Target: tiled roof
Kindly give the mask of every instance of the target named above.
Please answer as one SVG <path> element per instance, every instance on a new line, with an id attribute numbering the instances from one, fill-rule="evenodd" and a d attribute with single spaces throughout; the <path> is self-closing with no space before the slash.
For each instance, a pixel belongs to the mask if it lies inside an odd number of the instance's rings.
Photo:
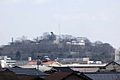
<path id="1" fill-rule="evenodd" d="M 76 80 L 82 80 L 80 79 L 85 80 L 93 80 L 91 79 L 85 75 L 81 74 L 82 73 L 78 74 L 73 72 L 56 72 L 58 73 L 54 73 L 44 79 L 47 80 L 64 80 L 69 77 L 72 76 L 72 80 L 74 78 L 73 75 L 78 77 L 79 79 Z"/>
<path id="2" fill-rule="evenodd" d="M 31 75 L 36 76 L 44 76 L 48 75 L 36 69 L 32 68 L 21 68 L 17 67 L 15 68 L 8 68 L 9 70 L 14 72 L 15 74 L 20 75 L 30 75 L 33 76 Z"/>
<path id="3" fill-rule="evenodd" d="M 0 71 L 0 80 L 18 80 L 17 76 L 14 74 L 16 73 L 4 71 Z"/>
<path id="4" fill-rule="evenodd" d="M 31 65 L 37 65 L 37 61 L 33 60 L 31 61 L 30 61 L 26 64 Z"/>
<path id="5" fill-rule="evenodd" d="M 118 72 L 96 72 L 94 73 L 85 73 L 85 75 L 86 75 L 92 79 L 95 80 L 120 80 L 120 73 Z"/>
<path id="6" fill-rule="evenodd" d="M 109 63 L 105 66 L 103 67 L 102 67 L 97 71 L 101 72 L 120 72 L 120 64 L 117 63 L 113 61 Z"/>
<path id="7" fill-rule="evenodd" d="M 73 72 L 73 70 L 69 67 L 53 67 L 53 69 L 54 69 L 58 72 Z"/>
<path id="8" fill-rule="evenodd" d="M 119 66 L 120 66 L 120 64 L 117 63 L 117 62 L 111 61 L 113 62 L 108 63 L 105 67 L 109 66 L 110 64 L 115 65 L 115 64 Z"/>
<path id="9" fill-rule="evenodd" d="M 67 76 L 73 73 L 61 72 L 57 72 L 59 73 L 54 73 L 44 79 L 47 80 L 61 80 Z"/>
<path id="10" fill-rule="evenodd" d="M 41 63 L 44 65 L 51 66 L 58 66 L 62 65 L 58 62 L 54 61 L 49 61 Z"/>

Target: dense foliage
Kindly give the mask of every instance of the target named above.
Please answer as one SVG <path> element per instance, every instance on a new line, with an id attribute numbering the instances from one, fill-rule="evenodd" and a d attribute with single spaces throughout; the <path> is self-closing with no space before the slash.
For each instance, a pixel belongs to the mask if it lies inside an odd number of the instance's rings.
<path id="1" fill-rule="evenodd" d="M 21 60 L 25 60 L 29 58 L 27 57 L 32 57 L 34 59 L 38 56 L 48 56 L 53 59 L 58 58 L 79 58 L 88 57 L 92 60 L 102 60 L 103 62 L 112 61 L 114 58 L 114 48 L 108 43 L 103 43 L 99 41 L 94 42 L 94 43 L 90 41 L 90 40 L 84 37 L 74 37 L 70 35 L 59 35 L 61 36 L 56 35 L 52 32 L 50 33 L 44 33 L 43 35 L 32 40 L 29 40 L 24 37 L 18 40 L 16 40 L 7 45 L 2 46 L 0 49 L 0 55 L 6 55 L 13 58 L 14 59 Z"/>

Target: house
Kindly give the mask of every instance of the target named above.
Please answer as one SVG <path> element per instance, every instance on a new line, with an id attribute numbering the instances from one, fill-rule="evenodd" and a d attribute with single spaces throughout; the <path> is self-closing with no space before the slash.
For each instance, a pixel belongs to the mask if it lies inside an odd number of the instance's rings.
<path id="1" fill-rule="evenodd" d="M 47 62 L 42 62 L 42 65 L 51 66 L 49 67 L 57 66 L 61 66 L 62 64 L 56 61 L 45 61 Z"/>
<path id="2" fill-rule="evenodd" d="M 46 71 L 45 72 L 45 73 L 50 74 L 56 72 L 75 72 L 69 67 L 52 67 L 50 70 Z"/>
<path id="3" fill-rule="evenodd" d="M 103 67 L 102 67 L 97 71 L 99 72 L 120 72 L 120 64 L 117 63 L 113 61 L 109 63 L 105 66 Z"/>
<path id="4" fill-rule="evenodd" d="M 48 75 L 34 68 L 23 68 L 15 66 L 16 67 L 10 68 L 7 69 L 13 72 L 18 76 L 30 76 L 43 78 L 47 76 L 48 76 Z"/>
<path id="5" fill-rule="evenodd" d="M 83 74 L 79 74 L 71 72 L 58 72 L 54 73 L 45 78 L 45 80 L 93 80 Z"/>
<path id="6" fill-rule="evenodd" d="M 120 80 L 120 72 L 91 72 L 87 73 L 84 73 L 84 74 L 93 80 Z"/>
<path id="7" fill-rule="evenodd" d="M 0 64 L 2 68 L 8 67 L 12 67 L 15 66 L 16 62 L 16 60 L 12 60 L 12 59 L 6 56 L 0 56 Z"/>
<path id="8" fill-rule="evenodd" d="M 33 60 L 31 61 L 30 61 L 26 64 L 19 67 L 24 68 L 34 68 L 38 69 L 43 72 L 47 71 L 51 69 L 51 67 L 44 65 L 40 64 L 42 65 L 37 65 L 37 61 Z"/>
<path id="9" fill-rule="evenodd" d="M 74 66 L 70 66 L 71 69 L 75 71 L 84 72 L 97 72 L 99 69 L 100 68 L 105 66 L 107 64 L 79 64 L 78 66 L 78 64 Z"/>
<path id="10" fill-rule="evenodd" d="M 52 68 L 58 72 L 73 72 L 73 70 L 69 67 L 54 67 Z"/>
<path id="11" fill-rule="evenodd" d="M 73 69 L 71 70 L 82 72 L 97 72 L 99 69 L 99 67 L 74 67 L 70 69 Z"/>
<path id="12" fill-rule="evenodd" d="M 18 80 L 18 79 L 15 73 L 13 72 L 2 69 L 0 69 L 0 80 Z"/>
<path id="13" fill-rule="evenodd" d="M 45 80 L 42 78 L 33 76 L 21 75 L 22 76 L 17 76 L 19 80 Z"/>
<path id="14" fill-rule="evenodd" d="M 0 71 L 0 80 L 44 80 L 44 79 L 39 77 L 39 76 L 32 75 L 20 74 L 16 74 L 16 73 L 12 71 L 7 68 L 2 68 Z M 16 69 L 16 71 L 17 71 L 17 70 Z"/>
<path id="15" fill-rule="evenodd" d="M 84 64 L 74 63 L 72 64 L 65 64 L 62 66 L 66 67 L 70 67 L 73 71 L 86 72 L 95 72 L 99 70 L 99 68 L 106 66 L 106 64 Z"/>

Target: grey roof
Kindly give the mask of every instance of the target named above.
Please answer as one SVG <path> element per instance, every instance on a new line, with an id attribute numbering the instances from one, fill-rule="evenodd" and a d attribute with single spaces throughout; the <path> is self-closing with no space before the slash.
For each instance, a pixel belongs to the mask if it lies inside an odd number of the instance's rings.
<path id="1" fill-rule="evenodd" d="M 113 61 L 109 63 L 104 67 L 106 67 L 110 65 L 110 64 L 115 65 L 115 64 L 119 66 L 120 66 L 120 64 L 117 62 Z"/>
<path id="2" fill-rule="evenodd" d="M 118 72 L 98 72 L 94 73 L 86 73 L 84 74 L 94 80 L 120 80 L 120 73 Z"/>
<path id="3" fill-rule="evenodd" d="M 53 69 L 54 69 L 58 72 L 73 72 L 73 70 L 69 67 L 53 67 Z"/>
<path id="4" fill-rule="evenodd" d="M 116 62 L 113 61 L 109 63 L 105 66 L 98 69 L 100 70 L 97 71 L 102 72 L 120 72 L 120 64 L 119 64 Z"/>
<path id="5" fill-rule="evenodd" d="M 44 76 L 48 75 L 34 68 L 25 68 L 15 67 L 13 68 L 8 68 L 9 70 L 14 72 L 15 74 L 20 75 L 25 75 L 38 76 Z"/>

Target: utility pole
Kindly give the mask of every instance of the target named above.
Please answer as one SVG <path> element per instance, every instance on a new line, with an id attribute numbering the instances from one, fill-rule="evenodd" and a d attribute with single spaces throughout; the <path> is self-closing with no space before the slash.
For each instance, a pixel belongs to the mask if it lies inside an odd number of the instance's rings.
<path id="1" fill-rule="evenodd" d="M 13 44 L 14 40 L 12 36 L 11 40 L 11 44 Z"/>
<path id="2" fill-rule="evenodd" d="M 42 63 L 41 59 L 40 61 L 40 56 L 37 56 L 37 68 L 39 71 L 39 65 L 43 64 Z"/>

